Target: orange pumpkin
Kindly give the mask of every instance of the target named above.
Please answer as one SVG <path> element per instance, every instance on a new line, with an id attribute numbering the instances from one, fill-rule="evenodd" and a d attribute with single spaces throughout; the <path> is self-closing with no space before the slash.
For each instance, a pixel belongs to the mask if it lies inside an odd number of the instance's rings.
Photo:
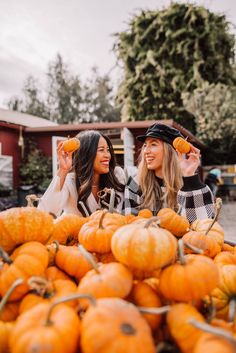
<path id="1" fill-rule="evenodd" d="M 45 271 L 45 275 L 47 279 L 47 280 L 54 281 L 58 279 L 68 280 L 71 279 L 67 274 L 59 269 L 55 266 L 49 266 Z"/>
<path id="2" fill-rule="evenodd" d="M 138 216 L 144 218 L 149 218 L 153 216 L 152 210 L 151 212 L 149 209 L 143 209 L 138 212 Z"/>
<path id="3" fill-rule="evenodd" d="M 51 235 L 53 230 L 53 217 L 49 214 L 34 207 L 23 207 L 19 208 L 12 208 L 6 211 L 0 212 L 0 245 L 5 251 L 10 252 L 18 245 L 31 241 L 37 241 L 45 244 Z"/>
<path id="4" fill-rule="evenodd" d="M 75 138 L 69 138 L 63 142 L 63 148 L 64 152 L 71 153 L 69 152 L 73 152 L 79 149 L 80 147 L 80 143 L 79 139 L 74 137 Z"/>
<path id="5" fill-rule="evenodd" d="M 151 330 L 145 320 L 134 305 L 118 298 L 106 298 L 104 299 L 98 299 L 95 306 L 90 306 L 84 315 L 82 322 L 81 333 L 81 349 L 83 353 L 100 353 L 107 352 L 122 353 L 126 352 L 151 353 L 156 353 L 155 345 L 151 334 Z"/>
<path id="6" fill-rule="evenodd" d="M 190 324 L 189 320 L 193 318 L 201 322 L 205 321 L 203 316 L 198 312 L 196 308 L 188 304 L 180 303 L 172 305 L 170 310 L 167 314 L 167 322 L 170 332 L 172 336 L 183 353 L 192 353 L 195 345 L 197 341 L 200 337 L 202 335 L 202 331 L 201 331 Z"/>
<path id="7" fill-rule="evenodd" d="M 168 231 L 160 228 L 152 222 L 155 220 L 151 219 L 141 223 L 133 223 L 119 228 L 113 235 L 111 244 L 112 246 L 112 251 L 116 259 L 123 264 L 128 266 L 133 271 L 140 271 L 147 274 L 151 272 L 175 261 L 177 246 L 177 242 L 174 236 Z"/>
<path id="8" fill-rule="evenodd" d="M 213 290 L 211 294 L 213 302 L 215 306 L 216 310 L 216 317 L 226 319 L 228 319 L 229 309 L 229 305 L 231 300 L 235 300 L 236 294 L 236 265 L 231 264 L 233 265 L 225 265 L 219 268 L 220 277 L 220 281 L 218 287 Z"/>
<path id="9" fill-rule="evenodd" d="M 150 308 L 148 307 L 153 307 L 157 308 L 161 306 L 161 301 L 157 294 L 154 290 L 149 284 L 144 282 L 138 281 L 139 282 L 134 282 L 133 286 L 128 298 L 131 302 L 137 306 L 145 307 Z M 149 314 L 143 314 L 144 318 L 146 319 L 152 330 L 156 329 L 160 326 L 161 320 L 162 319 L 161 315 Z"/>
<path id="10" fill-rule="evenodd" d="M 207 236 L 213 239 L 218 243 L 220 247 L 222 247 L 224 242 L 224 231 L 223 229 L 218 222 L 214 222 L 214 223 L 212 227 L 211 226 L 214 220 L 210 219 L 206 219 L 202 220 L 197 220 L 192 223 L 191 228 L 192 230 L 203 233 L 207 234 Z M 208 232 L 209 227 L 211 227 L 209 231 Z"/>
<path id="11" fill-rule="evenodd" d="M 41 303 L 20 315 L 17 320 L 10 337 L 10 345 L 11 353 L 21 353 L 37 351 L 37 353 L 43 353 L 47 352 L 54 353 L 76 353 L 78 349 L 80 332 L 80 321 L 77 314 L 73 308 L 63 304 L 57 305 L 57 303 L 61 303 L 61 300 L 56 303 Z"/>
<path id="12" fill-rule="evenodd" d="M 194 348 L 193 353 L 201 353 L 205 352 L 214 353 L 235 353 L 236 351 L 236 343 L 234 343 L 225 338 L 221 337 L 208 333 L 203 333 L 197 342 Z"/>
<path id="13" fill-rule="evenodd" d="M 115 262 L 114 263 L 102 264 L 97 264 L 96 268 L 87 272 L 84 276 L 80 281 L 78 287 L 78 294 L 89 294 L 95 298 L 110 297 L 116 297 L 125 298 L 129 293 L 132 287 L 132 282 L 133 278 L 132 274 L 126 267 L 119 263 Z M 86 307 L 88 303 L 87 299 L 83 299 L 79 301 L 82 306 Z"/>
<path id="14" fill-rule="evenodd" d="M 214 237 L 204 233 L 200 231 L 190 231 L 184 235 L 182 239 L 186 243 L 193 246 L 203 250 L 203 254 L 206 256 L 213 258 L 221 251 L 221 247 Z M 189 248 L 185 250 L 188 254 L 194 252 Z"/>
<path id="15" fill-rule="evenodd" d="M 87 272 L 93 268 L 90 262 L 85 258 L 83 253 L 81 251 L 77 246 L 66 246 L 60 245 L 59 249 L 56 254 L 55 259 L 55 263 L 57 267 L 71 276 L 76 278 L 77 279 L 81 279 Z"/>
<path id="16" fill-rule="evenodd" d="M 3 267 L 0 272 L 0 294 L 3 296 L 7 291 L 10 286 L 14 283 L 17 278 L 22 278 L 25 282 L 16 289 L 11 295 L 10 300 L 14 301 L 22 298 L 26 294 L 28 290 L 28 286 L 26 282 L 31 275 L 43 275 L 48 265 L 48 253 L 44 245 L 40 243 L 36 242 L 28 242 L 15 249 L 10 259 L 8 257 L 8 263 L 5 263 Z"/>
<path id="17" fill-rule="evenodd" d="M 89 221 L 83 225 L 79 233 L 78 239 L 79 243 L 83 245 L 85 249 L 91 252 L 101 253 L 107 253 L 111 251 L 111 239 L 115 231 L 122 226 L 126 224 L 126 218 L 122 215 L 105 211 L 97 211 L 91 215 Z"/>
<path id="18" fill-rule="evenodd" d="M 73 245 L 78 242 L 78 235 L 80 230 L 82 226 L 87 220 L 86 218 L 71 214 L 67 214 L 54 221 L 54 229 L 52 234 L 48 242 L 48 244 L 49 244 L 56 240 L 61 244 L 64 245 Z"/>
<path id="19" fill-rule="evenodd" d="M 159 288 L 162 294 L 166 299 L 187 302 L 193 300 L 198 300 L 211 293 L 214 288 L 216 288 L 219 282 L 219 273 L 217 267 L 212 259 L 202 255 L 183 255 L 181 248 L 180 249 L 180 263 L 176 263 L 167 267 L 161 272 L 160 279 Z"/>
<path id="20" fill-rule="evenodd" d="M 231 265 L 236 265 L 236 254 L 228 252 L 229 251 L 223 251 L 221 252 L 215 256 L 214 261 L 218 266 Z"/>
<path id="21" fill-rule="evenodd" d="M 32 276 L 28 281 L 30 289 L 34 292 L 26 295 L 21 301 L 19 308 L 19 312 L 21 313 L 28 310 L 32 308 L 39 303 L 46 302 L 44 301 L 50 302 L 54 302 L 58 299 L 65 296 L 72 294 L 76 292 L 77 288 L 76 284 L 70 280 L 65 280 L 59 279 L 52 282 L 39 277 Z M 67 305 L 74 307 L 77 305 L 77 301 L 70 301 Z"/>
<path id="22" fill-rule="evenodd" d="M 168 230 L 173 234 L 178 237 L 182 236 L 189 230 L 190 226 L 189 222 L 188 221 L 185 217 L 179 215 L 173 210 L 169 208 L 163 208 L 158 212 L 157 216 L 159 217 L 160 221 L 160 226 L 163 228 Z"/>
<path id="23" fill-rule="evenodd" d="M 190 152 L 191 146 L 189 142 L 181 137 L 176 137 L 178 138 L 175 138 L 173 142 L 173 146 L 177 151 L 181 153 L 186 154 Z"/>

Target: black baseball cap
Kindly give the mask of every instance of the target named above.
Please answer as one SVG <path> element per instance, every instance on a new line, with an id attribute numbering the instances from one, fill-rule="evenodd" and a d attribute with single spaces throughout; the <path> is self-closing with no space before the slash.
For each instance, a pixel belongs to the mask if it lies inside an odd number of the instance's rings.
<path id="1" fill-rule="evenodd" d="M 146 132 L 146 134 L 144 135 L 137 136 L 137 140 L 142 141 L 140 142 L 145 142 L 146 138 L 151 137 L 160 139 L 172 145 L 173 142 L 175 138 L 180 137 L 184 138 L 184 137 L 180 132 L 180 131 L 174 128 L 167 125 L 158 123 L 154 123 L 154 124 L 150 126 Z"/>

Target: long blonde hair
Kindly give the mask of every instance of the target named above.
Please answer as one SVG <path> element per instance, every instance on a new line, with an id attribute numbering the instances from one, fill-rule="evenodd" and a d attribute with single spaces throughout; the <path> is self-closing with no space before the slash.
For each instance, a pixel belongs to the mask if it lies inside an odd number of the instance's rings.
<path id="1" fill-rule="evenodd" d="M 177 153 L 170 144 L 163 142 L 163 158 L 162 169 L 165 192 L 163 193 L 160 186 L 155 174 L 155 170 L 148 170 L 144 156 L 143 147 L 141 153 L 141 159 L 138 168 L 138 181 L 140 188 L 142 192 L 142 204 L 139 206 L 142 208 L 148 208 L 154 211 L 157 211 L 163 207 L 169 207 L 176 210 L 177 208 L 177 193 L 181 188 L 183 184 L 182 175 L 178 159 Z"/>

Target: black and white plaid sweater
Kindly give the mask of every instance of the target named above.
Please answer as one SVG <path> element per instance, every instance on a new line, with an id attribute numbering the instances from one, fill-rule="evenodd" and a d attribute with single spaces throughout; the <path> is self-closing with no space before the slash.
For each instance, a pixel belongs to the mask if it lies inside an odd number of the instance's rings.
<path id="1" fill-rule="evenodd" d="M 215 213 L 214 202 L 214 198 L 208 186 L 204 184 L 200 181 L 199 177 L 196 173 L 194 176 L 187 177 L 183 177 L 183 185 L 182 189 L 178 192 L 177 197 L 177 202 L 181 210 L 180 214 L 188 219 L 190 223 L 191 223 L 197 219 L 213 218 Z M 139 206 L 142 202 L 142 198 L 141 191 L 137 182 L 136 177 L 129 177 L 128 181 L 125 188 L 124 203 L 124 213 L 137 215 L 140 208 Z M 162 191 L 164 191 L 164 186 L 161 186 Z M 156 212 L 152 209 L 153 213 Z"/>

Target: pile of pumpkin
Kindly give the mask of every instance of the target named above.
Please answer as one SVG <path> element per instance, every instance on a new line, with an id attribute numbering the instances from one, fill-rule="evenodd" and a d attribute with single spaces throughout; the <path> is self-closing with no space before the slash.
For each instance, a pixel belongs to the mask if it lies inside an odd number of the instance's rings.
<path id="1" fill-rule="evenodd" d="M 236 352 L 236 321 L 235 316 L 236 284 L 236 247 L 224 242 L 224 232 L 216 220 L 199 220 L 190 225 L 186 219 L 169 209 L 162 209 L 155 218 L 148 209 L 140 211 L 138 216 L 127 216 L 100 210 L 85 218 L 74 215 L 65 215 L 56 220 L 49 214 L 32 207 L 11 208 L 0 213 L 0 353 L 124 353 L 184 352 L 182 353 L 223 352 Z"/>

